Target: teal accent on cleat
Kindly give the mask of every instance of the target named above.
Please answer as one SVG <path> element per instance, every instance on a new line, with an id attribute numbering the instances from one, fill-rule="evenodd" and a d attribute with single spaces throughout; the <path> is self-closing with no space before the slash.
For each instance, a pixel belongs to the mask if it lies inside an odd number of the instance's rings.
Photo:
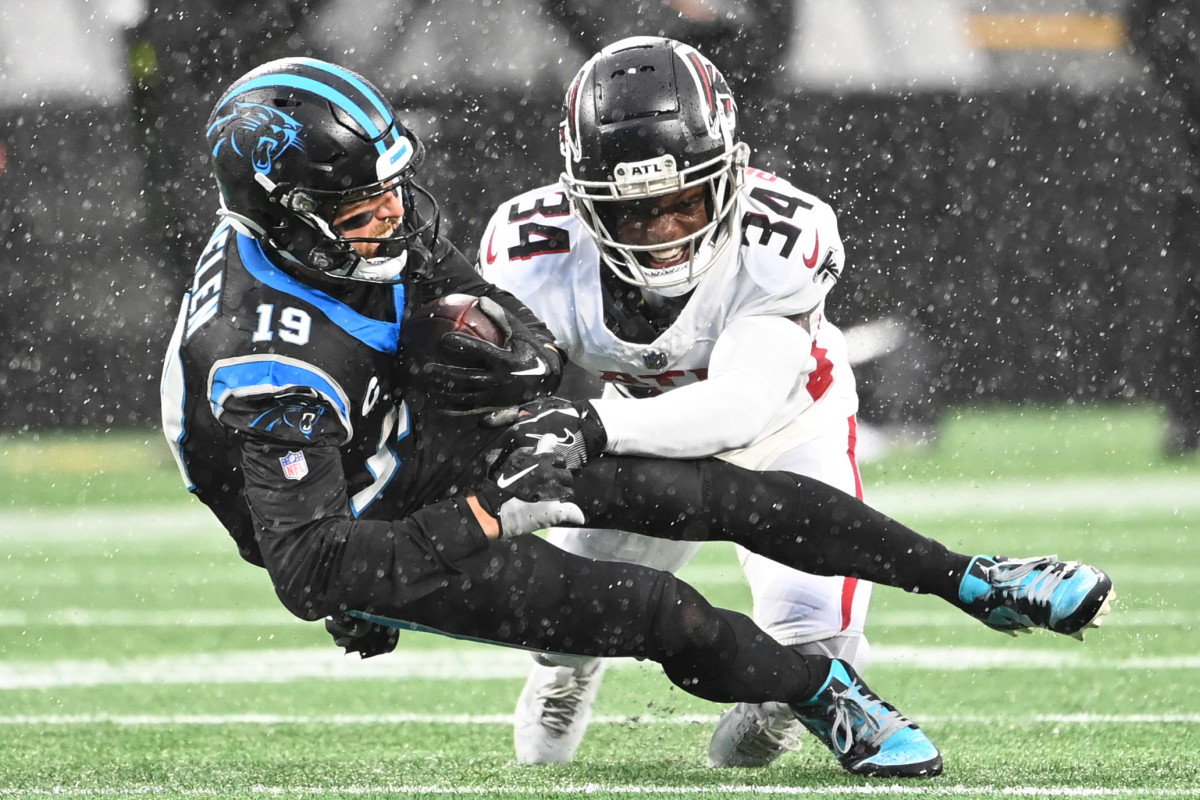
<path id="1" fill-rule="evenodd" d="M 810 701 L 792 706 L 797 718 L 837 757 L 844 769 L 853 774 L 882 778 L 931 777 L 942 774 L 943 762 L 940 753 L 919 727 L 869 689 L 848 663 L 833 658 L 828 678 L 822 688 Z"/>
<path id="2" fill-rule="evenodd" d="M 1103 617 L 1109 612 L 1115 595 L 1110 577 L 1100 569 L 1078 562 L 1058 560 L 1056 556 L 1013 559 L 1000 556 L 992 557 L 981 555 L 972 560 L 960 584 L 959 597 L 968 612 L 993 629 L 1015 635 L 1041 628 L 1082 639 L 1085 630 L 1099 626 Z"/>

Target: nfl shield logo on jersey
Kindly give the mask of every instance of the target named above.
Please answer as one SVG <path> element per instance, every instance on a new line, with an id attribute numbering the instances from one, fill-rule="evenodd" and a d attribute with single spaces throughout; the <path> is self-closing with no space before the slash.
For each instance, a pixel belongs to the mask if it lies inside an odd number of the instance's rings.
<path id="1" fill-rule="evenodd" d="M 308 466 L 303 452 L 290 452 L 279 459 L 283 470 L 284 476 L 290 480 L 302 480 L 308 473 Z"/>
<path id="2" fill-rule="evenodd" d="M 643 354 L 642 361 L 648 369 L 662 369 L 668 362 L 668 358 L 666 354 L 658 351 L 651 351 Z"/>

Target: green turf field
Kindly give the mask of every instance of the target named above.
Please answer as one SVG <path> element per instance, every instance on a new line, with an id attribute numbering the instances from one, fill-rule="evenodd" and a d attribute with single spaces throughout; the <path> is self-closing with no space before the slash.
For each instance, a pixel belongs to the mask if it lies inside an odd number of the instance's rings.
<path id="1" fill-rule="evenodd" d="M 1164 462 L 1156 454 L 1162 423 L 1152 408 L 1116 406 L 1099 408 L 972 410 L 951 415 L 934 449 L 898 454 L 864 469 L 869 501 L 954 548 L 1031 555 L 1049 552 L 1092 561 L 1111 572 L 1121 598 L 1104 628 L 1081 643 L 1044 633 L 1015 639 L 987 630 L 939 600 L 878 588 L 868 629 L 876 658 L 866 674 L 874 688 L 923 725 L 945 754 L 946 775 L 932 781 L 897 783 L 848 777 L 813 739 L 766 771 L 713 771 L 703 764 L 708 735 L 720 709 L 676 690 L 651 666 L 622 662 L 610 671 L 579 758 L 570 766 L 530 768 L 513 763 L 509 717 L 527 665 L 524 653 L 405 633 L 396 654 L 365 661 L 347 659 L 332 647 L 320 626 L 295 621 L 276 603 L 264 574 L 241 562 L 215 522 L 178 487 L 178 474 L 157 435 L 0 436 L 0 797 L 505 797 L 636 796 L 645 798 L 810 796 L 1049 797 L 1200 797 L 1200 459 Z M 730 548 L 711 544 L 683 574 L 719 604 L 745 609 L 748 598 Z"/>

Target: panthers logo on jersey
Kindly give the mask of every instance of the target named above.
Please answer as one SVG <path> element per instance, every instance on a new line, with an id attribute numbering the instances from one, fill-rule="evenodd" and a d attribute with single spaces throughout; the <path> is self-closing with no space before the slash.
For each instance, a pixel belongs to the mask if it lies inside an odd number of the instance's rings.
<path id="1" fill-rule="evenodd" d="M 300 440 L 312 440 L 326 410 L 325 406 L 315 402 L 302 404 L 285 402 L 271 408 L 262 413 L 251 422 L 252 426 L 268 432 L 278 433 L 280 428 L 290 429 L 299 435 Z M 293 434 L 287 438 L 298 439 Z"/>
<path id="2" fill-rule="evenodd" d="M 231 127 L 227 136 L 219 141 L 213 151 L 214 158 L 226 144 L 240 155 L 248 155 L 256 172 L 269 175 L 275 161 L 290 148 L 305 150 L 300 135 L 302 125 L 276 109 L 261 104 L 235 103 L 233 112 L 215 121 L 210 127 L 210 132 L 232 119 L 237 119 L 237 124 Z"/>

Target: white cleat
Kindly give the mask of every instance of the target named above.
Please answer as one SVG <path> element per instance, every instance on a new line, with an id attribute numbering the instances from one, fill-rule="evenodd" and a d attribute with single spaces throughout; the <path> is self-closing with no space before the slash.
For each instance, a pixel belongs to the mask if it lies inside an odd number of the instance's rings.
<path id="1" fill-rule="evenodd" d="M 761 704 L 738 703 L 721 715 L 709 745 L 708 764 L 715 768 L 744 767 L 767 767 L 786 752 L 798 749 L 803 728 L 792 709 L 785 703 L 768 702 Z"/>
<path id="2" fill-rule="evenodd" d="M 514 742 L 518 762 L 522 764 L 550 764 L 571 762 L 591 720 L 592 710 L 607 664 L 604 659 L 593 659 L 578 668 L 546 666 L 535 664 L 519 697 L 514 719 Z"/>

